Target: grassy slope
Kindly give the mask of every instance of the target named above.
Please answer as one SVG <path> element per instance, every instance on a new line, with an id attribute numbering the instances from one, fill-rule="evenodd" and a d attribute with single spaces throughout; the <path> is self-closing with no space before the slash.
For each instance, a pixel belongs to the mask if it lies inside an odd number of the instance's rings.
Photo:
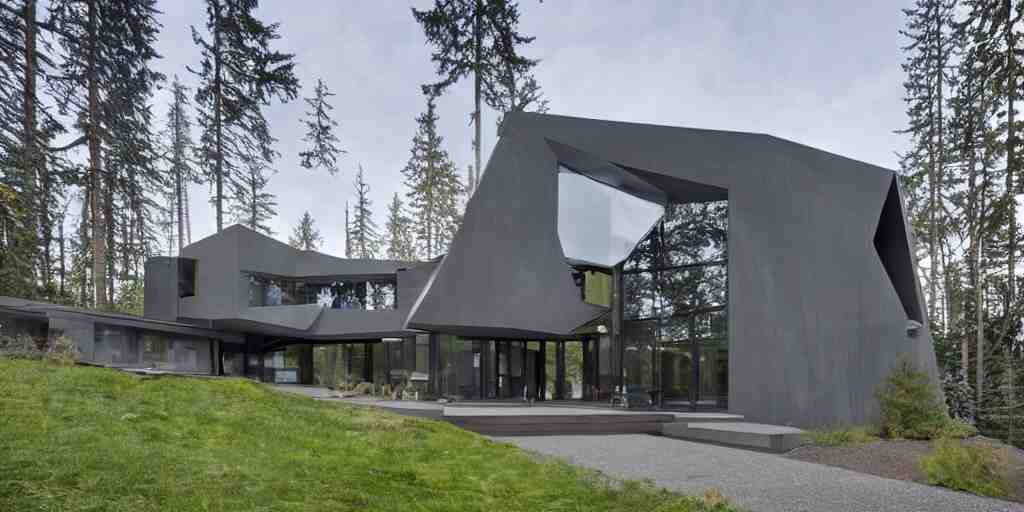
<path id="1" fill-rule="evenodd" d="M 144 379 L 107 369 L 49 366 L 41 363 L 0 359 L 0 510 L 290 510 L 307 511 L 318 510 L 541 510 L 574 511 L 623 510 L 703 510 L 697 501 L 635 483 L 611 487 L 596 475 L 560 462 L 541 462 L 512 446 L 494 442 L 443 423 L 402 417 L 375 410 L 316 402 L 311 399 L 284 395 L 238 378 L 211 380 L 176 378 Z"/>

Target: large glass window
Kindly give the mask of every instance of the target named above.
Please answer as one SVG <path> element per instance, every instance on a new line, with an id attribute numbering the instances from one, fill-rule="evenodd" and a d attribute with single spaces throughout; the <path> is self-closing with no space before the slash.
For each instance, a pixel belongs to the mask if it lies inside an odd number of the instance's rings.
<path id="1" fill-rule="evenodd" d="M 565 256 L 569 259 L 605 267 L 611 267 L 621 263 L 664 213 L 664 207 L 657 203 L 642 199 L 560 166 L 558 176 L 558 233 Z"/>
<path id="2" fill-rule="evenodd" d="M 439 335 L 440 367 L 441 369 L 439 379 L 442 396 L 454 397 L 460 399 L 471 399 L 480 397 L 480 353 L 474 350 L 473 342 L 449 335 Z"/>
<path id="3" fill-rule="evenodd" d="M 164 363 L 168 362 L 169 343 L 166 335 L 150 332 L 145 332 L 141 335 L 143 351 L 143 362 L 150 363 Z"/>
<path id="4" fill-rule="evenodd" d="M 665 407 L 727 408 L 728 344 L 726 313 L 728 300 L 727 265 L 728 206 L 726 201 L 699 204 L 669 204 L 662 219 L 638 245 L 623 265 L 623 354 L 624 380 L 631 403 L 642 402 L 644 393 Z"/>
<path id="5" fill-rule="evenodd" d="M 249 285 L 249 307 L 315 304 L 334 309 L 373 310 L 394 310 L 397 305 L 397 287 L 394 279 L 353 280 L 349 279 L 296 279 L 276 277 L 253 273 L 248 275 Z"/>
<path id="6" fill-rule="evenodd" d="M 97 361 L 115 364 L 139 364 L 139 352 L 138 341 L 133 330 L 125 327 L 96 324 L 95 329 L 95 352 Z"/>

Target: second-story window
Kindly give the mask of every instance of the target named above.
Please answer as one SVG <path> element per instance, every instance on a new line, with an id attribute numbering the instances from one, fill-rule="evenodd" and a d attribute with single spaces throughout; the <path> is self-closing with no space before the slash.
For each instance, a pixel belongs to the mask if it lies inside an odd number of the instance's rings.
<path id="1" fill-rule="evenodd" d="M 248 301 L 250 307 L 314 304 L 333 309 L 348 310 L 392 310 L 396 308 L 397 300 L 397 287 L 394 279 L 363 279 L 311 278 L 305 279 L 285 278 L 253 273 L 248 273 L 249 288 Z"/>

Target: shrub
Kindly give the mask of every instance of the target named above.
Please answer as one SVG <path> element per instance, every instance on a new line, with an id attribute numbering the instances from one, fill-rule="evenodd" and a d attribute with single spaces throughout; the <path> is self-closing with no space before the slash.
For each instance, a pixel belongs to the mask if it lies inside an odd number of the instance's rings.
<path id="1" fill-rule="evenodd" d="M 373 394 L 374 390 L 374 385 L 369 382 L 361 382 L 353 388 L 352 392 L 358 395 L 366 395 Z"/>
<path id="2" fill-rule="evenodd" d="M 962 372 L 958 370 L 954 372 L 945 372 L 942 377 L 942 386 L 950 416 L 954 418 L 965 419 L 971 418 L 974 410 L 974 394 L 972 389 Z"/>
<path id="3" fill-rule="evenodd" d="M 957 439 L 962 439 L 975 436 L 978 432 L 977 428 L 973 425 L 962 419 L 952 419 L 947 422 L 939 433 L 939 437 Z"/>
<path id="4" fill-rule="evenodd" d="M 992 497 L 1006 497 L 1008 486 L 1002 462 L 993 448 L 986 444 L 966 445 L 955 439 L 941 438 L 934 442 L 935 449 L 932 455 L 921 457 L 921 468 L 930 484 L 941 486 L 956 490 Z"/>
<path id="5" fill-rule="evenodd" d="M 938 436 L 950 421 L 945 405 L 941 402 L 934 386 L 925 372 L 919 370 L 908 360 L 903 358 L 897 364 L 881 388 L 875 394 L 880 403 L 881 413 L 881 431 L 887 438 L 932 439 Z"/>
<path id="6" fill-rule="evenodd" d="M 847 427 L 831 429 L 810 430 L 805 432 L 804 436 L 812 444 L 824 446 L 838 446 L 873 442 L 880 439 L 876 428 L 865 426 L 855 426 L 853 427 Z"/>
<path id="7" fill-rule="evenodd" d="M 0 357 L 15 359 L 45 360 L 64 365 L 70 365 L 74 363 L 78 355 L 77 348 L 71 339 L 62 335 L 52 339 L 37 338 L 24 334 L 0 336 Z"/>

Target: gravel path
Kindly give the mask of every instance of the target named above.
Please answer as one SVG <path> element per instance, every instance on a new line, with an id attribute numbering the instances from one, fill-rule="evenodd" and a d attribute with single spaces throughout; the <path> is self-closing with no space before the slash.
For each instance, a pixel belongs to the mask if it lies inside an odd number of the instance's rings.
<path id="1" fill-rule="evenodd" d="M 979 497 L 915 483 L 883 478 L 839 468 L 790 459 L 777 455 L 646 435 L 592 436 L 547 436 L 494 438 L 543 454 L 561 457 L 575 464 L 599 470 L 613 477 L 635 479 L 650 479 L 660 486 L 692 494 L 700 494 L 707 488 L 717 488 L 734 503 L 755 512 L 888 511 L 1024 511 L 1024 505 Z"/>

